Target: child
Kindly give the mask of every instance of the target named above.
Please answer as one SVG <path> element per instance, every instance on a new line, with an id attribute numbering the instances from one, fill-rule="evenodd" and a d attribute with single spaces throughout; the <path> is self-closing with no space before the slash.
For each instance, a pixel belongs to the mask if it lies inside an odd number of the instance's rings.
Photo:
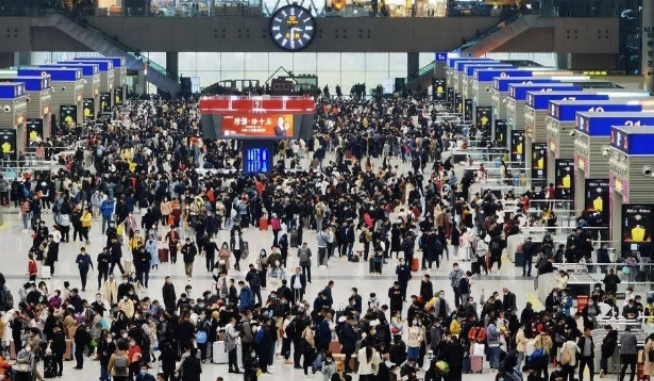
<path id="1" fill-rule="evenodd" d="M 330 381 L 332 376 L 336 371 L 335 363 L 331 351 L 326 351 L 325 353 L 324 360 L 322 364 L 322 368 L 321 371 L 323 375 L 323 381 Z"/>

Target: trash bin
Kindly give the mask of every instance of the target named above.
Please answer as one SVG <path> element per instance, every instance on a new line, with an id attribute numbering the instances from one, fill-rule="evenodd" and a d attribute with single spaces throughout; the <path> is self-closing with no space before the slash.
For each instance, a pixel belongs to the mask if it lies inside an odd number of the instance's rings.
<path id="1" fill-rule="evenodd" d="M 582 311 L 584 307 L 588 304 L 589 297 L 584 295 L 578 295 L 576 299 L 577 301 L 577 311 L 580 312 Z"/>

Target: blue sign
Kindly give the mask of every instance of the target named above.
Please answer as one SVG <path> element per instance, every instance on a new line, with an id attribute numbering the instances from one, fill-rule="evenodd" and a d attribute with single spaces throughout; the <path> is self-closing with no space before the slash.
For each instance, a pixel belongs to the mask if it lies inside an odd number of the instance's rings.
<path id="1" fill-rule="evenodd" d="M 61 62 L 56 64 L 51 64 L 39 65 L 39 67 L 50 68 L 65 68 L 78 67 L 82 69 L 82 75 L 85 77 L 89 77 L 99 73 L 98 69 L 98 65 L 92 64 L 80 63 L 76 63 L 72 62 L 72 63 L 67 62 L 65 63 Z"/>
<path id="2" fill-rule="evenodd" d="M 626 113 L 620 116 L 610 116 L 602 115 L 602 113 L 578 113 L 575 122 L 575 128 L 579 131 L 590 136 L 601 136 L 605 137 L 610 135 L 612 126 L 629 126 L 654 125 L 654 116 L 639 116 L 642 114 L 634 113 Z"/>
<path id="3" fill-rule="evenodd" d="M 50 76 L 51 81 L 58 81 L 63 82 L 67 81 L 72 82 L 81 79 L 82 75 L 82 68 L 66 68 L 68 69 L 58 68 L 27 67 L 25 68 L 18 68 L 17 74 L 21 76 L 42 76 L 44 77 L 48 75 Z"/>
<path id="4" fill-rule="evenodd" d="M 579 91 L 584 90 L 580 87 L 575 87 L 571 84 L 567 83 L 542 83 L 538 84 L 510 84 L 508 88 L 508 96 L 518 101 L 525 101 L 527 97 L 527 92 L 541 92 L 564 91 Z"/>
<path id="5" fill-rule="evenodd" d="M 271 169 L 272 158 L 271 157 L 269 148 L 245 148 L 245 160 L 244 162 L 245 166 L 244 172 L 252 174 L 261 173 L 269 173 Z"/>
<path id="6" fill-rule="evenodd" d="M 611 146 L 629 155 L 654 155 L 654 128 L 649 126 L 644 126 L 644 122 L 641 126 L 633 125 L 624 127 L 620 126 L 612 126 L 610 133 L 610 142 Z"/>
<path id="7" fill-rule="evenodd" d="M 103 72 L 113 69 L 113 60 L 109 59 L 96 58 L 95 60 L 89 59 L 90 60 L 85 60 L 81 63 L 95 64 L 99 65 L 100 71 Z"/>
<path id="8" fill-rule="evenodd" d="M 126 62 L 124 58 L 120 57 L 101 57 L 103 58 L 95 57 L 77 57 L 73 59 L 76 61 L 99 61 L 108 60 L 112 62 L 113 68 L 116 68 L 126 66 Z"/>
<path id="9" fill-rule="evenodd" d="M 567 92 L 560 90 L 553 92 L 527 92 L 526 105 L 527 105 L 537 110 L 547 110 L 551 100 L 606 100 L 610 99 L 608 95 L 604 94 L 599 94 L 574 91 Z"/>
<path id="10" fill-rule="evenodd" d="M 513 65 L 498 63 L 491 63 L 485 64 L 479 64 L 465 65 L 464 68 L 464 72 L 466 76 L 472 77 L 475 71 L 483 69 L 502 68 L 514 68 L 514 66 Z"/>
<path id="11" fill-rule="evenodd" d="M 499 63 L 500 62 L 489 60 L 476 60 L 474 61 L 460 61 L 456 63 L 455 68 L 457 72 L 463 72 L 465 66 L 472 65 L 481 65 L 486 64 Z"/>
<path id="12" fill-rule="evenodd" d="M 0 79 L 0 82 L 15 82 L 24 83 L 26 91 L 39 91 L 51 88 L 50 77 L 23 76 L 17 76 L 12 78 L 6 78 Z"/>
<path id="13" fill-rule="evenodd" d="M 435 61 L 438 62 L 447 62 L 447 52 L 437 52 L 435 56 Z"/>
<path id="14" fill-rule="evenodd" d="M 456 64 L 463 61 L 472 62 L 489 61 L 493 61 L 490 59 L 484 58 L 464 57 L 460 57 L 456 58 L 449 58 L 447 59 L 448 65 L 449 68 L 456 69 Z"/>
<path id="15" fill-rule="evenodd" d="M 562 122 L 568 122 L 575 121 L 576 112 L 635 112 L 642 111 L 642 105 L 638 104 L 618 104 L 599 101 L 580 101 L 578 102 L 574 101 L 561 103 L 557 101 L 549 101 L 548 115 Z"/>
<path id="16" fill-rule="evenodd" d="M 25 83 L 12 82 L 8 83 L 6 82 L 4 83 L 0 83 L 0 99 L 14 99 L 26 95 L 25 90 Z"/>
<path id="17" fill-rule="evenodd" d="M 542 77 L 532 77 L 524 76 L 522 77 L 511 77 L 497 78 L 497 77 L 493 79 L 493 88 L 501 92 L 508 92 L 509 84 L 523 84 L 546 83 L 560 83 L 560 81 Z"/>
<path id="18" fill-rule="evenodd" d="M 504 70 L 498 69 L 488 69 L 482 70 L 475 71 L 474 75 L 474 79 L 480 82 L 491 82 L 497 77 L 503 78 L 506 77 L 517 77 L 532 76 L 533 74 L 532 72 L 527 70 L 513 69 Z"/>

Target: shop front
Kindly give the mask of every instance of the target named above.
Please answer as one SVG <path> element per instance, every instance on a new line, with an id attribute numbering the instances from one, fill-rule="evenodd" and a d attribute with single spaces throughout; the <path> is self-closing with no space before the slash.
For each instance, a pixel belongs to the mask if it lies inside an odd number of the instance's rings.
<path id="1" fill-rule="evenodd" d="M 651 260 L 652 252 L 652 237 L 654 226 L 654 199 L 652 195 L 652 179 L 654 172 L 654 125 L 649 124 L 645 126 L 612 126 L 610 132 L 610 149 L 608 161 L 609 172 L 609 200 L 611 220 L 610 225 L 610 239 L 615 247 L 626 253 L 640 253 L 641 257 Z"/>
<path id="2" fill-rule="evenodd" d="M 5 82 L 0 84 L 0 148 L 2 152 L 2 159 L 8 161 L 12 162 L 11 165 L 15 165 L 19 155 L 27 151 L 26 127 L 27 117 L 27 96 L 24 83 L 20 82 Z"/>
<path id="3" fill-rule="evenodd" d="M 607 148 L 610 144 L 612 126 L 623 126 L 654 125 L 654 112 L 578 112 L 576 116 L 574 142 L 575 184 L 575 204 L 584 205 L 587 191 L 593 192 L 593 189 L 586 189 L 586 179 L 608 180 L 607 175 L 609 171 L 609 163 L 606 156 L 610 153 Z M 610 214 L 612 219 L 620 214 Z"/>
<path id="4" fill-rule="evenodd" d="M 32 67 L 18 68 L 18 75 L 35 76 L 40 75 L 44 77 L 50 76 L 51 82 L 51 102 L 52 106 L 51 113 L 51 122 L 50 129 L 52 134 L 55 134 L 56 129 L 63 128 L 69 130 L 76 130 L 78 123 L 83 122 L 83 104 L 84 82 L 81 68 L 54 68 Z"/>
<path id="5" fill-rule="evenodd" d="M 559 159 L 570 160 L 574 159 L 574 140 L 569 135 L 575 128 L 575 117 L 577 112 L 632 112 L 654 110 L 654 100 L 651 102 L 645 102 L 649 97 L 644 98 L 628 98 L 617 100 L 601 100 L 597 101 L 593 100 L 588 101 L 576 100 L 560 100 L 550 101 L 546 118 L 547 147 L 548 179 L 548 183 L 554 182 L 554 167 L 555 161 Z"/>

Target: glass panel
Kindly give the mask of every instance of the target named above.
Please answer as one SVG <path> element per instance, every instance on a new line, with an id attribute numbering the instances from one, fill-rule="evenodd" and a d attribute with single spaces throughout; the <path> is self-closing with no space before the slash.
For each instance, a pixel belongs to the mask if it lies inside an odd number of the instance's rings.
<path id="1" fill-rule="evenodd" d="M 220 70 L 232 70 L 239 71 L 243 72 L 245 68 L 245 53 L 239 52 L 233 52 L 229 53 L 220 53 Z"/>
<path id="2" fill-rule="evenodd" d="M 318 72 L 322 73 L 324 71 L 340 71 L 341 66 L 340 53 L 317 53 L 317 64 Z"/>
<path id="3" fill-rule="evenodd" d="M 178 52 L 178 71 L 180 75 L 187 76 L 187 72 L 193 72 L 197 71 L 197 53 L 191 52 Z"/>
<path id="4" fill-rule="evenodd" d="M 217 71 L 220 70 L 220 63 L 221 65 L 220 59 L 221 53 L 213 52 L 197 52 L 197 67 L 198 71 L 203 70 Z"/>
<path id="5" fill-rule="evenodd" d="M 291 54 L 281 52 L 279 53 L 269 53 L 268 71 L 269 71 L 271 75 L 277 70 L 281 67 L 288 71 L 293 71 L 293 55 Z"/>
<path id="6" fill-rule="evenodd" d="M 365 53 L 341 53 L 341 61 L 342 69 L 349 71 L 361 70 L 365 70 Z"/>
<path id="7" fill-rule="evenodd" d="M 374 71 L 383 71 L 387 72 L 389 67 L 389 53 L 365 53 L 365 67 L 367 71 L 373 70 Z"/>
<path id="8" fill-rule="evenodd" d="M 268 67 L 269 53 L 245 53 L 245 64 L 246 70 L 256 70 L 268 72 Z"/>
<path id="9" fill-rule="evenodd" d="M 299 52 L 297 53 L 293 53 L 293 70 L 295 74 L 315 74 L 317 70 L 317 53 L 309 53 Z"/>
<path id="10" fill-rule="evenodd" d="M 398 71 L 402 71 L 406 74 L 408 62 L 406 61 L 408 60 L 407 53 L 389 53 L 389 70 L 391 71 L 395 70 Z"/>
<path id="11" fill-rule="evenodd" d="M 207 87 L 221 80 L 221 72 L 218 70 L 207 70 L 203 71 L 197 71 L 197 76 L 200 77 L 201 85 L 202 88 Z"/>

